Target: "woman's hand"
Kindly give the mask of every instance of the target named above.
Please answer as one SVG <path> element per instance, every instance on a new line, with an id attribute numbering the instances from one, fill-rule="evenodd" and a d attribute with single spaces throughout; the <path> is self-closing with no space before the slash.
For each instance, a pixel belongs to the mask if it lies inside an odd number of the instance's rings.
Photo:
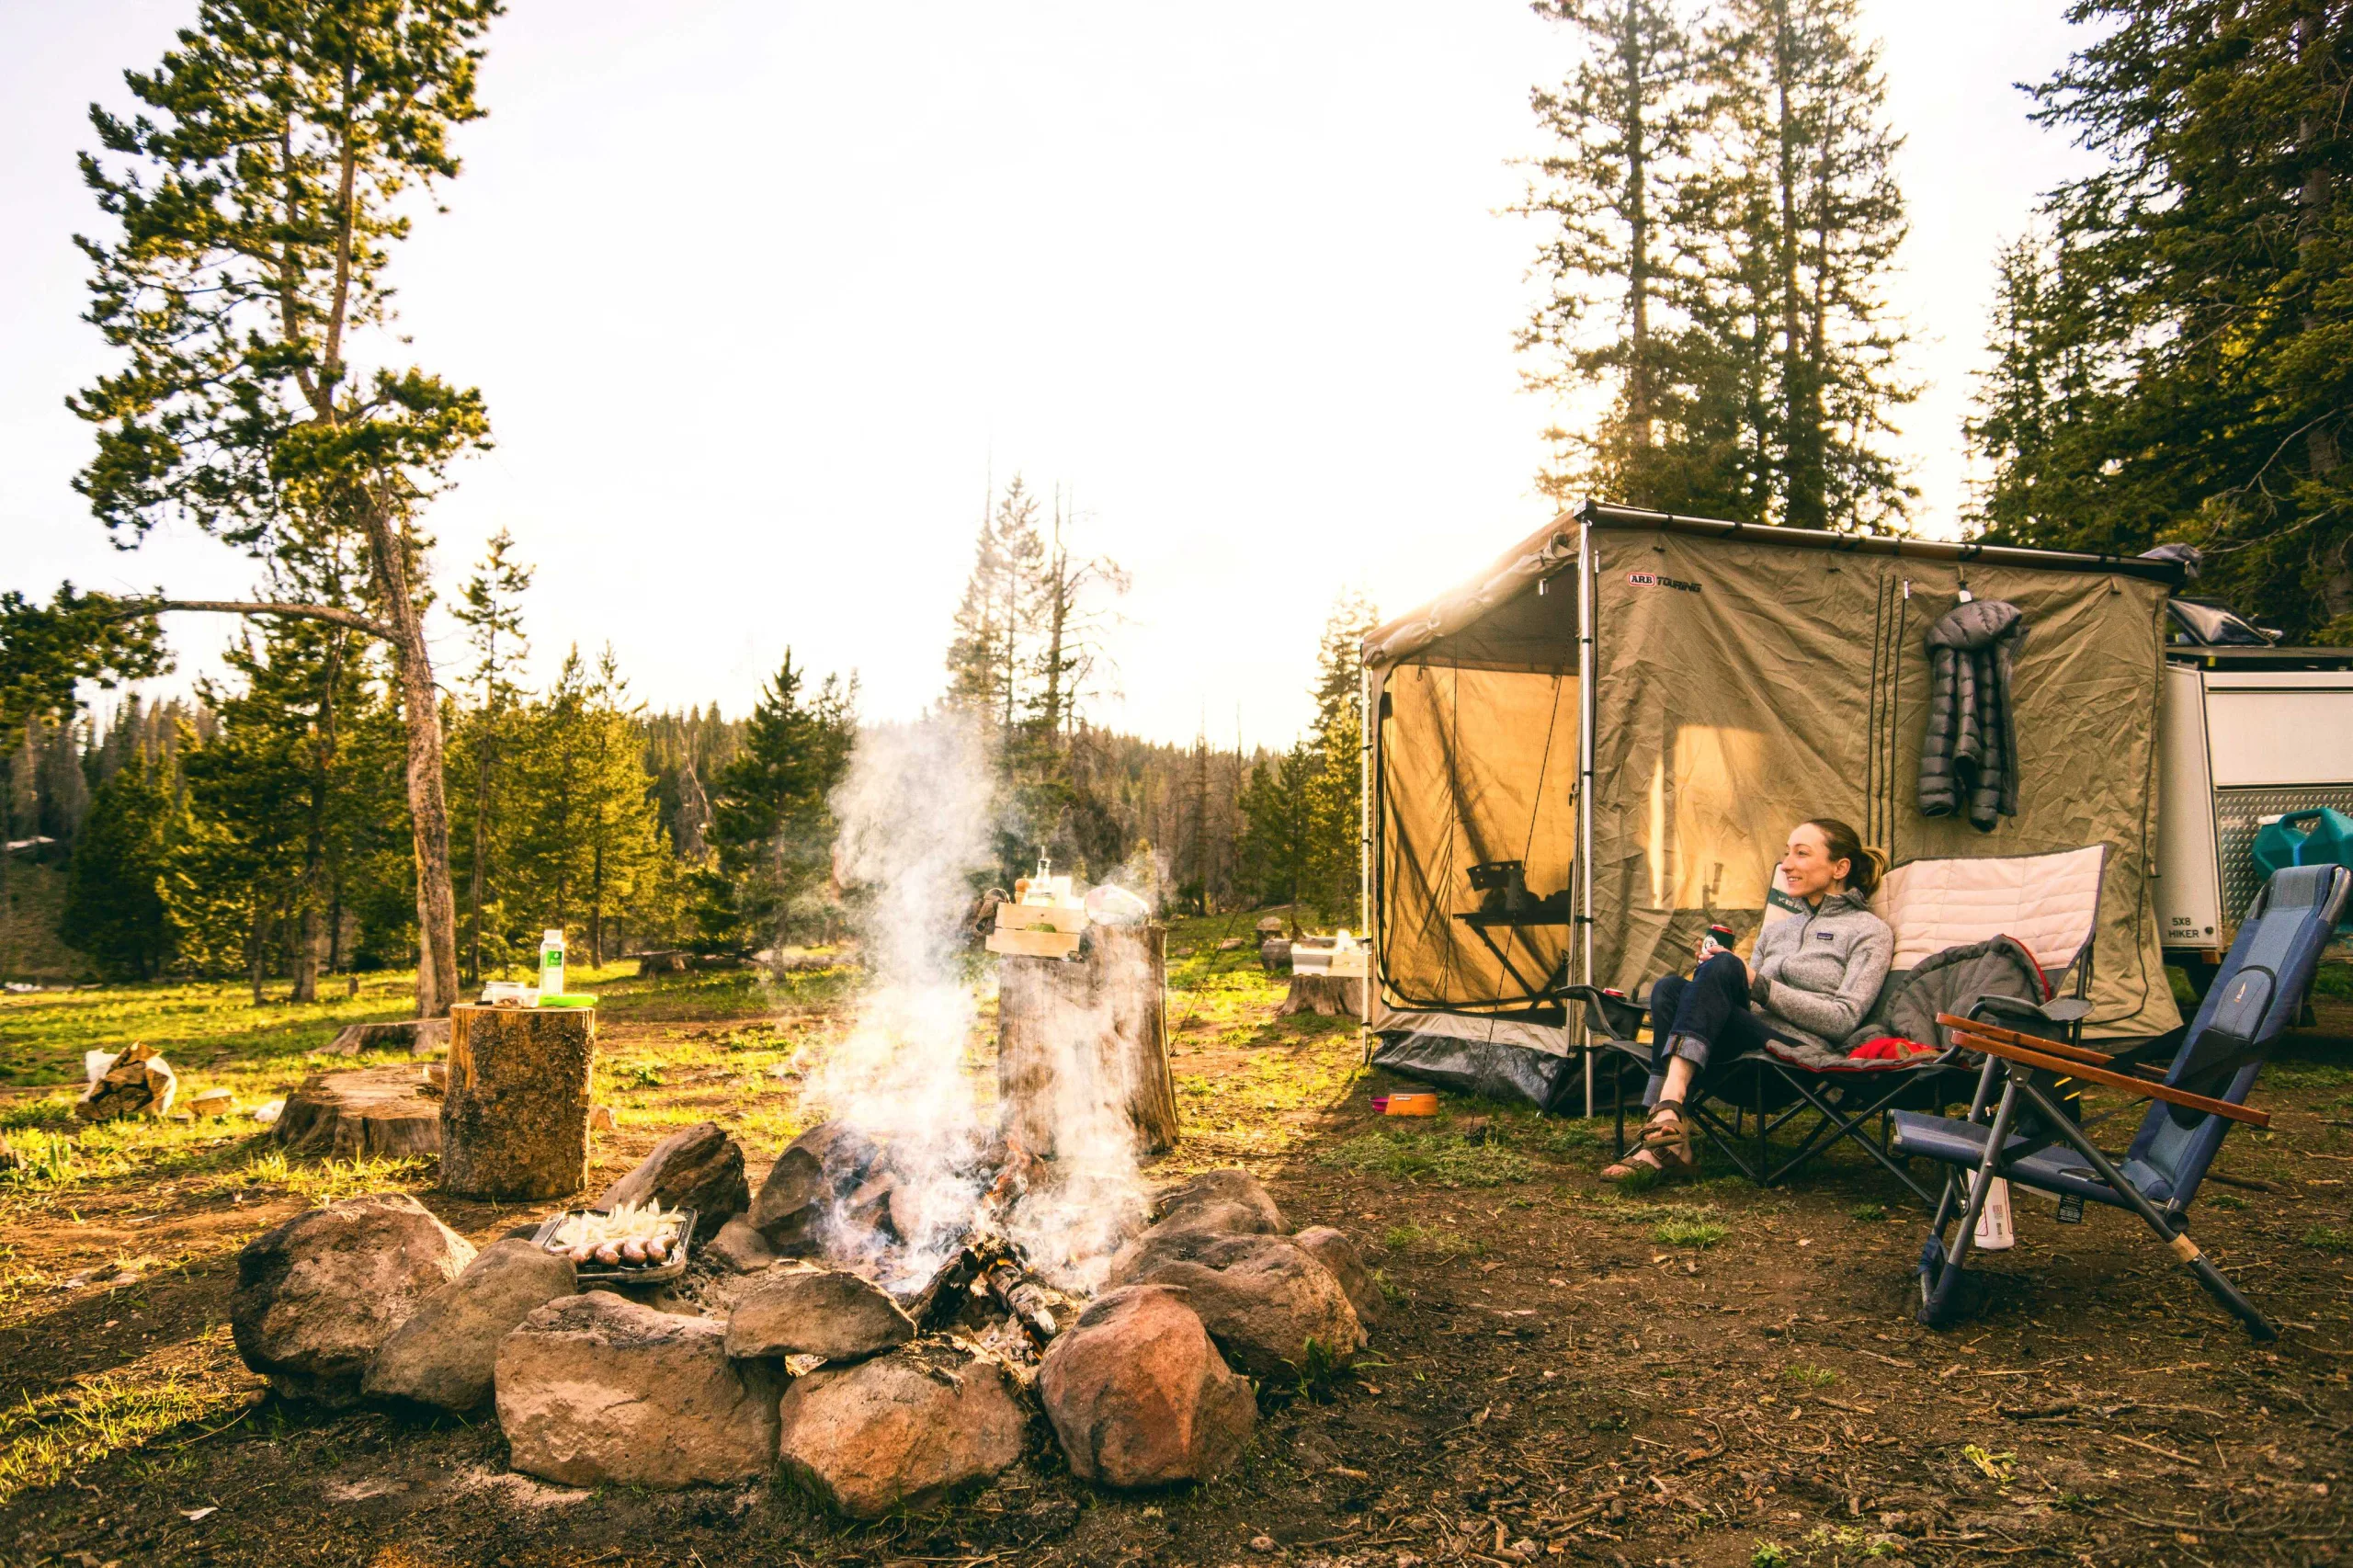
<path id="1" fill-rule="evenodd" d="M 1751 978 L 1749 992 L 1752 1002 L 1758 1009 L 1767 1008 L 1769 1003 L 1771 983 L 1760 974 Z"/>

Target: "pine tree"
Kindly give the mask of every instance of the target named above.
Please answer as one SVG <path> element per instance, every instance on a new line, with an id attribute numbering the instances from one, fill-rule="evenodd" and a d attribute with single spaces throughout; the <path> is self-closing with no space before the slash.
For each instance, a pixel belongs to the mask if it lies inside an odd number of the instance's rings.
<path id="1" fill-rule="evenodd" d="M 1683 437 L 1677 416 L 1674 330 L 1659 317 L 1673 254 L 1663 227 L 1688 164 L 1703 106 L 1688 28 L 1673 6 L 1660 0 L 1537 0 L 1534 10 L 1573 30 L 1578 59 L 1559 88 L 1534 90 L 1531 105 L 1553 148 L 1534 163 L 1541 176 L 1518 210 L 1546 222 L 1537 268 L 1546 290 L 1518 346 L 1537 359 L 1529 384 L 1567 398 L 1600 382 L 1610 411 L 1596 431 L 1546 433 L 1570 460 L 1541 481 L 1547 493 L 1563 499 L 1587 489 L 1631 496 L 1663 507 L 1685 503 L 1669 482 Z"/>
<path id="2" fill-rule="evenodd" d="M 485 555 L 465 585 L 452 615 L 467 629 L 467 642 L 476 659 L 468 676 L 473 707 L 458 718 L 455 749 L 471 760 L 471 774 L 452 790 L 451 812 L 458 849 L 452 869 L 463 878 L 466 892 L 463 938 L 464 979 L 478 983 L 483 972 L 486 902 L 494 897 L 494 862 L 501 839 L 500 773 L 514 737 L 520 688 L 516 677 L 529 653 L 519 600 L 530 585 L 535 570 L 514 559 L 512 535 L 504 528 L 488 541 Z M 502 938 L 496 955 L 503 963 L 513 957 Z"/>
<path id="3" fill-rule="evenodd" d="M 378 0 L 292 6 L 265 0 L 203 0 L 155 71 L 125 75 L 142 112 L 128 119 L 91 109 L 102 152 L 83 156 L 82 174 L 116 233 L 77 241 L 92 267 L 90 319 L 122 362 L 69 402 L 97 429 L 97 453 L 74 482 L 98 518 L 128 546 L 176 518 L 267 562 L 331 537 L 352 543 L 368 564 L 368 610 L 285 597 L 254 601 L 126 600 L 129 616 L 188 609 L 335 622 L 387 642 L 398 656 L 421 957 L 416 980 L 419 1016 L 439 1016 L 457 994 L 456 956 L 438 700 L 425 622 L 423 505 L 489 428 L 482 398 L 411 365 L 358 363 L 370 350 L 397 349 L 386 269 L 425 189 L 458 175 L 451 133 L 483 113 L 473 96 L 480 40 L 499 0 Z"/>
<path id="4" fill-rule="evenodd" d="M 2206 588 L 2299 640 L 2353 641 L 2353 478 L 2343 459 L 2353 408 L 2353 128 L 2342 108 L 2353 75 L 2353 39 L 2335 11 L 2296 0 L 2086 0 L 2068 13 L 2096 38 L 2037 91 L 2037 119 L 2105 157 L 2106 165 L 2049 195 L 2061 287 L 2045 312 L 2043 356 L 2068 355 L 2068 417 L 2047 431 L 2031 507 L 1988 508 L 1995 537 L 2031 544 L 2129 552 L 2176 539 L 2208 551 Z"/>
<path id="5" fill-rule="evenodd" d="M 954 617 L 955 633 L 947 654 L 950 701 L 985 715 L 1009 747 L 1026 704 L 1039 611 L 1039 580 L 1045 559 L 1045 545 L 1038 526 L 1038 502 L 1017 473 L 983 517 L 966 588 Z"/>
<path id="6" fill-rule="evenodd" d="M 407 827 L 398 773 L 402 746 L 391 696 L 392 676 L 376 644 L 340 626 L 298 619 L 272 628 L 257 643 L 250 636 L 223 657 L 241 687 L 207 682 L 199 688 L 219 723 L 209 744 L 180 744 L 180 770 L 186 781 L 184 830 L 173 845 L 165 897 L 185 963 L 199 971 L 243 971 L 258 998 L 270 973 L 290 973 L 292 1000 L 315 1001 L 320 966 L 342 963 L 346 919 L 363 908 L 404 935 L 414 924 L 400 903 L 414 893 L 395 849 Z M 365 885 L 381 879 L 393 883 L 381 894 Z M 394 934 L 379 932 L 380 948 Z"/>
<path id="7" fill-rule="evenodd" d="M 1684 256 L 1678 301 L 1693 337 L 1684 349 L 1695 400 L 1693 446 L 1712 459 L 1706 483 L 1733 517 L 1813 528 L 1870 529 L 1899 526 L 1914 493 L 1885 447 L 1893 410 L 1915 395 L 1896 363 L 1905 341 L 1879 289 L 1907 227 L 1891 162 L 1901 142 L 1888 128 L 1877 47 L 1861 40 L 1855 0 L 1726 0 L 1706 31 L 1704 79 L 1712 97 L 1700 168 L 1680 187 L 1673 225 Z"/>
<path id="8" fill-rule="evenodd" d="M 163 892 L 175 811 L 172 782 L 162 765 L 143 762 L 118 769 L 94 794 L 68 872 L 59 935 L 110 977 L 144 980 L 161 973 L 170 955 L 171 940 Z"/>
<path id="9" fill-rule="evenodd" d="M 713 780 L 711 839 L 715 864 L 705 875 L 698 916 L 708 941 L 738 948 L 762 946 L 824 920 L 835 827 L 828 798 L 846 772 L 855 732 L 856 683 L 829 676 L 813 695 L 789 652 L 746 724 L 741 749 Z"/>
<path id="10" fill-rule="evenodd" d="M 1324 770 L 1320 755 L 1303 739 L 1279 757 L 1262 761 L 1252 768 L 1240 802 L 1244 826 L 1238 851 L 1242 886 L 1262 904 L 1290 904 L 1299 902 L 1306 886 L 1315 833 L 1315 796 Z"/>
<path id="11" fill-rule="evenodd" d="M 583 753 L 587 812 L 588 862 L 585 892 L 588 951 L 598 967 L 608 961 L 609 937 L 618 948 L 623 919 L 636 911 L 659 919 L 662 897 L 669 889 L 667 842 L 661 837 L 652 776 L 646 771 L 638 706 L 631 703 L 609 643 L 599 658 L 583 712 L 585 743 Z"/>

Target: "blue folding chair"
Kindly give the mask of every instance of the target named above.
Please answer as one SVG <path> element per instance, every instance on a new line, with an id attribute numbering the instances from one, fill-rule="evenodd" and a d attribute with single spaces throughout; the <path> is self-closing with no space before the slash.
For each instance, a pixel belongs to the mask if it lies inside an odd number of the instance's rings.
<path id="1" fill-rule="evenodd" d="M 2262 888 L 2162 1082 L 2128 1052 L 2115 1055 L 1940 1014 L 1961 1045 L 1986 1056 L 1968 1119 L 1895 1112 L 1893 1150 L 1951 1166 L 1918 1264 L 1924 1325 L 1941 1327 L 1952 1313 L 1978 1219 L 1995 1177 L 2060 1197 L 2062 1218 L 2079 1217 L 2085 1200 L 2131 1210 L 2258 1342 L 2277 1338 L 2274 1327 L 2208 1259 L 2186 1232 L 2188 1208 L 2232 1121 L 2268 1128 L 2270 1117 L 2244 1104 L 2275 1041 L 2300 1015 L 2318 962 L 2353 889 L 2353 873 L 2335 865 L 2281 869 Z M 2120 1166 L 2100 1152 L 2063 1104 L 2062 1080 L 2104 1085 L 2154 1101 Z M 1958 1233 L 1949 1244 L 1945 1233 L 1958 1220 Z M 1961 1172 L 1972 1173 L 1962 1199 Z"/>

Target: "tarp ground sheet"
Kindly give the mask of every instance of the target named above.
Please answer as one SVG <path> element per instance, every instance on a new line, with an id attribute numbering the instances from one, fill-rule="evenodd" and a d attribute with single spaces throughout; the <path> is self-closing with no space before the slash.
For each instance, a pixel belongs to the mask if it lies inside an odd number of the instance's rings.
<path id="1" fill-rule="evenodd" d="M 1753 934 L 1786 832 L 1809 816 L 1843 816 L 1899 861 L 1950 856 L 2019 855 L 2105 843 L 2110 851 L 2097 944 L 2092 1034 L 2154 1035 L 2179 1023 L 2164 977 L 2149 885 L 2165 585 L 2127 574 L 1892 557 L 1662 531 L 1596 528 L 1594 980 L 1632 992 L 1682 962 L 1700 926 L 1716 920 Z M 1574 572 L 1452 626 L 1382 674 L 1375 897 L 1386 1006 L 1483 1012 L 1526 1006 L 1528 994 L 1455 915 L 1474 906 L 1463 869 L 1482 859 L 1525 858 L 1533 892 L 1568 885 L 1574 841 L 1575 708 Z M 1983 835 L 1958 819 L 1923 819 L 1915 809 L 1918 753 L 1929 688 L 1924 631 L 1956 603 L 1963 589 L 2017 603 L 2030 626 L 2016 673 L 2021 778 L 2020 813 Z M 1524 979 L 1539 984 L 1570 942 L 1569 926 L 1499 931 Z"/>

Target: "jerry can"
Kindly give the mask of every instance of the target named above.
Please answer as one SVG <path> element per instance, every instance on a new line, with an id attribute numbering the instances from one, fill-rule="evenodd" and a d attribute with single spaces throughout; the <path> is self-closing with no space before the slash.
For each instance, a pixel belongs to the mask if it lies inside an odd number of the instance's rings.
<path id="1" fill-rule="evenodd" d="M 2283 867 L 2335 864 L 2353 869 L 2353 818 L 2334 809 L 2323 807 L 2286 813 L 2261 827 L 2252 845 L 2252 858 L 2266 880 Z"/>

